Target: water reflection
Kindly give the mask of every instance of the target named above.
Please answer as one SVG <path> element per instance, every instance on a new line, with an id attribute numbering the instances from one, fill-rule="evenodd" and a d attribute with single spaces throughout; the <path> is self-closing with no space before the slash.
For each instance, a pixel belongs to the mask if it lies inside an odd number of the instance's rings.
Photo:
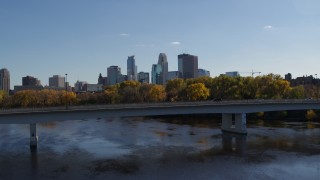
<path id="1" fill-rule="evenodd" d="M 222 135 L 222 142 L 223 150 L 226 152 L 235 152 L 239 154 L 243 154 L 246 153 L 247 141 L 247 135 L 238 134 L 234 133 L 223 132 Z"/>
<path id="2" fill-rule="evenodd" d="M 0 155 L 0 179 L 68 179 L 72 178 L 79 179 L 289 179 L 318 179 L 320 162 L 320 134 L 319 123 L 283 123 L 280 128 L 278 122 L 272 127 L 272 122 L 268 122 L 268 127 L 252 124 L 248 135 L 235 134 L 221 131 L 217 122 L 206 125 L 188 125 L 187 122 L 175 124 L 151 119 L 135 118 L 117 118 L 115 119 L 107 119 L 80 121 L 70 121 L 38 126 L 39 142 L 38 149 L 29 149 L 29 131 L 28 126 L 20 125 L 0 125 Z M 227 173 L 226 169 L 233 169 Z"/>
<path id="3" fill-rule="evenodd" d="M 36 146 L 31 146 L 30 149 L 30 156 L 31 168 L 30 173 L 31 178 L 35 179 L 37 178 L 38 166 L 38 154 L 37 150 L 38 151 Z"/>

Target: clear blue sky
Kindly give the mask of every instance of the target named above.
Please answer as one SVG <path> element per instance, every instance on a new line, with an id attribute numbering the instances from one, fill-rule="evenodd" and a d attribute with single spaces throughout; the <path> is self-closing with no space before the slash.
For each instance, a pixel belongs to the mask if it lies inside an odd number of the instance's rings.
<path id="1" fill-rule="evenodd" d="M 167 54 L 169 65 L 169 71 L 177 70 L 177 55 L 181 53 L 193 54 L 199 56 L 199 68 L 204 68 L 211 71 L 212 76 L 216 76 L 227 71 L 234 71 L 247 72 L 252 70 L 260 71 L 264 74 L 273 73 L 283 75 L 291 71 L 294 77 L 306 75 L 320 74 L 320 0 L 170 0 L 0 0 L 0 68 L 7 67 L 11 74 L 11 86 L 21 84 L 21 77 L 28 75 L 34 76 L 40 79 L 43 85 L 48 84 L 48 77 L 56 74 L 63 75 L 68 72 L 68 78 L 72 84 L 78 79 L 96 84 L 99 73 L 106 76 L 108 67 L 112 65 L 120 66 L 123 74 L 126 74 L 126 60 L 128 55 L 135 55 L 138 71 L 151 71 L 151 65 L 157 62 L 159 53 L 163 52 Z"/>

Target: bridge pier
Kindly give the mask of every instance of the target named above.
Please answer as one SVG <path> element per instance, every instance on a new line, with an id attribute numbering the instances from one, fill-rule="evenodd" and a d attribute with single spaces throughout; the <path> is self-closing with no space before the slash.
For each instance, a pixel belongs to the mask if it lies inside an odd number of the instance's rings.
<path id="1" fill-rule="evenodd" d="M 247 134 L 246 123 L 246 115 L 245 113 L 229 114 L 224 113 L 223 115 L 222 113 L 222 131 L 230 132 L 235 133 L 243 134 Z"/>
<path id="2" fill-rule="evenodd" d="M 32 148 L 37 147 L 38 142 L 38 138 L 36 128 L 36 123 L 31 123 L 30 126 L 30 147 Z"/>

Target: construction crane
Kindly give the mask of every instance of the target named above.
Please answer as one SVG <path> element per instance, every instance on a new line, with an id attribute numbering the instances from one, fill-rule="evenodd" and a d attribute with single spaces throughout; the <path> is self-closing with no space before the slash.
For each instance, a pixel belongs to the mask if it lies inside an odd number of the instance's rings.
<path id="1" fill-rule="evenodd" d="M 238 72 L 241 74 L 248 73 L 246 74 L 251 74 L 252 78 L 254 75 L 255 74 L 259 74 L 260 76 L 261 72 L 254 72 L 253 70 L 250 72 Z"/>

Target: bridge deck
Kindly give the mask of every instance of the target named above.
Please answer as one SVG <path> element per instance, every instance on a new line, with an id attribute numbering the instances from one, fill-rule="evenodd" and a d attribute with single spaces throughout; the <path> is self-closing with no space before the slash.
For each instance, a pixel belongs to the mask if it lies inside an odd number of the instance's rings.
<path id="1" fill-rule="evenodd" d="M 320 109 L 320 100 L 241 100 L 239 101 L 223 101 L 219 102 L 211 101 L 194 102 L 154 103 L 128 104 L 99 105 L 77 106 L 70 106 L 67 111 L 64 107 L 31 108 L 9 109 L 4 109 L 0 110 L 0 123 L 33 123 L 53 121 L 73 120 L 97 118 L 129 116 L 142 116 L 165 115 L 196 114 L 225 113 L 248 113 L 272 111 L 293 110 L 316 109 Z"/>

